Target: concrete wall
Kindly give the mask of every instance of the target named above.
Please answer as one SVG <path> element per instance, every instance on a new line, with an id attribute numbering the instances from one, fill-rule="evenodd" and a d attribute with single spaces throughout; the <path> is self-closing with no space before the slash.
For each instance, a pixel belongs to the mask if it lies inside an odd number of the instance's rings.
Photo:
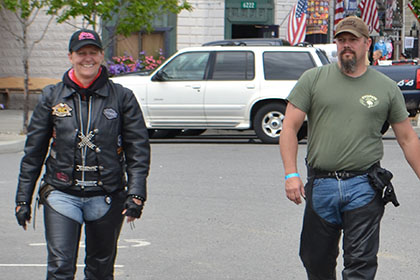
<path id="1" fill-rule="evenodd" d="M 188 0 L 193 7 L 193 12 L 183 11 L 178 15 L 177 30 L 177 49 L 193 46 L 198 46 L 205 42 L 224 39 L 224 28 L 225 0 Z"/>
<path id="2" fill-rule="evenodd" d="M 57 24 L 54 19 L 50 25 L 48 30 L 42 41 L 34 46 L 29 60 L 30 64 L 30 76 L 35 77 L 47 77 L 60 79 L 64 72 L 71 66 L 67 57 L 68 41 L 72 33 L 77 29 L 68 24 Z M 19 77 L 23 77 L 23 73 L 21 45 L 14 36 L 0 28 L 0 42 L 2 42 L 0 46 L 0 77 L 6 77 L 10 76 Z M 39 39 L 49 19 L 44 13 L 40 12 L 35 20 L 29 28 L 28 36 L 30 43 Z M 8 24 L 16 34 L 21 34 L 20 24 L 12 13 L 8 12 L 6 15 Z"/>
<path id="3" fill-rule="evenodd" d="M 183 11 L 178 15 L 177 24 L 177 49 L 193 46 L 198 46 L 205 42 L 224 39 L 225 4 L 225 0 L 189 0 L 193 8 L 193 12 Z M 70 67 L 67 55 L 68 42 L 69 38 L 76 28 L 68 24 L 58 24 L 53 21 L 50 26 L 48 31 L 41 43 L 35 45 L 34 49 L 30 58 L 30 75 L 33 77 L 44 77 L 60 79 L 65 71 Z M 1 29 L 0 30 L 0 77 L 16 76 L 15 77 L 23 76 L 23 69 L 21 59 L 22 55 L 19 43 L 13 36 Z M 286 37 L 287 22 L 286 17 L 297 0 L 274 0 L 275 9 L 274 24 L 280 25 L 279 35 L 282 39 Z M 49 17 L 41 12 L 30 28 L 29 36 L 31 40 L 35 40 L 39 38 Z M 415 19 L 409 9 L 405 8 L 405 33 L 408 35 L 411 24 Z M 13 28 L 13 32 L 19 32 L 19 24 L 13 14 L 7 13 L 7 21 Z M 73 21 L 73 25 L 81 26 L 80 22 Z M 333 7 L 335 0 L 330 0 L 330 6 Z M 404 6 L 406 7 L 406 0 L 403 0 Z M 416 25 L 420 28 L 420 24 Z"/>
<path id="4" fill-rule="evenodd" d="M 193 12 L 183 11 L 178 15 L 177 36 L 177 49 L 194 46 L 198 46 L 206 42 L 224 39 L 225 9 L 225 0 L 189 0 L 189 1 L 193 7 Z M 274 25 L 280 25 L 279 34 L 280 38 L 286 38 L 287 20 L 285 20 L 293 6 L 298 0 L 274 0 L 275 10 L 275 18 Z"/>

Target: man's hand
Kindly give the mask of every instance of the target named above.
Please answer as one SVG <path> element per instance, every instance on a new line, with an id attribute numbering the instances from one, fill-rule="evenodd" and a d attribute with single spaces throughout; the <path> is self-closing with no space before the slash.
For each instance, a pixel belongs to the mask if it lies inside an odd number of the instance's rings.
<path id="1" fill-rule="evenodd" d="M 19 225 L 23 227 L 23 228 L 25 231 L 27 227 L 26 223 L 31 221 L 31 210 L 29 205 L 27 204 L 23 204 L 25 205 L 18 205 L 15 210 L 16 219 L 17 219 Z"/>
<path id="2" fill-rule="evenodd" d="M 135 220 L 135 219 L 139 219 L 141 216 L 144 205 L 144 203 L 142 200 L 128 196 L 124 204 L 124 209 L 122 213 L 123 215 L 127 216 L 127 222 L 131 222 Z"/>
<path id="3" fill-rule="evenodd" d="M 286 180 L 285 185 L 286 194 L 289 200 L 290 200 L 299 205 L 302 201 L 301 197 L 305 198 L 305 196 L 304 185 L 300 177 L 293 177 Z"/>

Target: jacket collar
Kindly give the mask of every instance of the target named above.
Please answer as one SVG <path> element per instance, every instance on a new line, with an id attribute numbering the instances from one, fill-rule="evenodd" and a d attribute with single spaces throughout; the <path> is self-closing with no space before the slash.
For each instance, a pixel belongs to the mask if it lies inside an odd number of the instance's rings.
<path id="1" fill-rule="evenodd" d="M 95 94 L 100 96 L 105 97 L 109 95 L 106 85 L 109 80 L 108 73 L 106 67 L 102 66 L 100 75 L 97 78 L 88 88 L 82 88 L 76 83 L 72 80 L 69 74 L 71 70 L 70 68 L 63 76 L 63 83 L 67 86 L 68 90 L 62 94 L 65 97 L 69 97 L 75 93 L 79 93 L 83 95 L 88 95 Z"/>

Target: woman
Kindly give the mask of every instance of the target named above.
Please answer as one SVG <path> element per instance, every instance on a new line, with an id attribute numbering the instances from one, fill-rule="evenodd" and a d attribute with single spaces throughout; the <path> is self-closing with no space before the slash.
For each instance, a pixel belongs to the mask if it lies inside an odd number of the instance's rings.
<path id="1" fill-rule="evenodd" d="M 131 222 L 140 217 L 146 198 L 146 179 L 148 175 L 150 162 L 150 149 L 147 132 L 139 105 L 131 91 L 109 80 L 106 68 L 101 65 L 104 55 L 101 41 L 96 31 L 83 29 L 74 33 L 70 39 L 68 57 L 73 67 L 64 74 L 62 82 L 44 88 L 40 101 L 35 108 L 30 123 L 25 148 L 25 154 L 22 159 L 16 198 L 16 216 L 19 224 L 25 229 L 31 217 L 30 209 L 33 193 L 45 159 L 48 152 L 39 194 L 40 201 L 44 206 L 44 218 L 48 255 L 47 279 L 73 279 L 75 274 L 78 248 L 82 225 L 85 224 L 86 263 L 85 270 L 85 279 L 113 279 L 113 270 L 117 249 L 117 243 L 124 216 Z"/>

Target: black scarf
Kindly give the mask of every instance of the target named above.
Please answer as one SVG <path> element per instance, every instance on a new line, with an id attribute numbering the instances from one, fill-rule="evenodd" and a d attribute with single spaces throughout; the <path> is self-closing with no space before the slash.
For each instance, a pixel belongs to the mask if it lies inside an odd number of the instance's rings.
<path id="1" fill-rule="evenodd" d="M 70 68 L 63 76 L 63 83 L 71 88 L 72 88 L 81 95 L 83 100 L 85 100 L 97 90 L 103 87 L 109 79 L 109 76 L 107 70 L 105 66 L 101 65 L 102 71 L 101 69 L 101 73 L 97 79 L 87 88 L 82 88 L 78 85 L 70 78 L 69 73 L 71 70 Z"/>

